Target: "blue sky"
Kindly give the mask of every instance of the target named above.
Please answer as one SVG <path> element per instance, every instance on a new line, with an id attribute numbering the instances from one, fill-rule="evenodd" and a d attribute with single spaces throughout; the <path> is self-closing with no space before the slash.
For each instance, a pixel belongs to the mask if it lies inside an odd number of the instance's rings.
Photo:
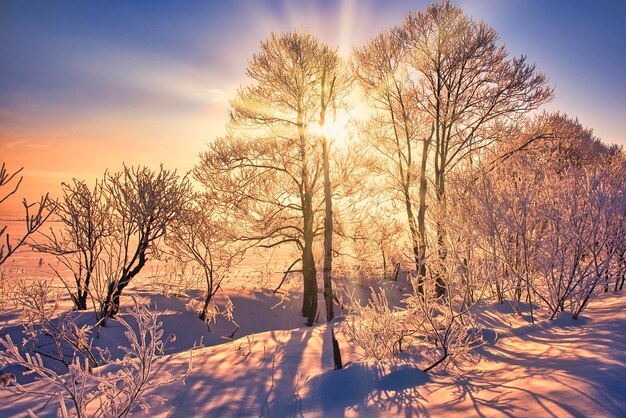
<path id="1" fill-rule="evenodd" d="M 191 168 L 207 142 L 223 132 L 228 102 L 238 85 L 246 82 L 244 75 L 247 60 L 269 32 L 304 28 L 346 53 L 386 27 L 399 24 L 407 11 L 423 10 L 430 1 L 371 1 L 169 1 L 1 1 L 0 8 L 0 155 L 12 165 L 25 165 L 33 189 L 51 187 L 63 178 L 99 176 L 107 168 L 117 169 L 121 162 L 152 165 L 161 162 L 184 171 Z M 560 110 L 577 117 L 605 141 L 626 144 L 626 1 L 618 1 L 458 0 L 467 13 L 492 25 L 513 55 L 526 54 L 556 87 L 556 98 L 546 109 Z"/>

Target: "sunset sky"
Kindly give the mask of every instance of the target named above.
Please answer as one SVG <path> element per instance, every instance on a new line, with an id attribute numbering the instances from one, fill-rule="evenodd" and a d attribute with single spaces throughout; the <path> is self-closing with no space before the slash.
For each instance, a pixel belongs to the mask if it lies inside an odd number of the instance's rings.
<path id="1" fill-rule="evenodd" d="M 229 100 L 239 85 L 246 82 L 244 75 L 247 60 L 271 31 L 305 29 L 349 55 L 352 45 L 361 45 L 382 29 L 400 23 L 406 11 L 424 10 L 429 1 L 370 0 L 316 1 L 203 1 L 199 2 L 121 1 L 5 1 L 0 2 L 0 159 L 13 169 L 24 166 L 24 184 L 16 199 L 3 212 L 15 211 L 22 195 L 32 199 L 48 190 L 56 195 L 60 182 L 75 177 L 89 180 L 102 175 L 105 169 L 118 170 L 123 163 L 155 166 L 162 162 L 167 167 L 187 172 L 198 160 L 197 155 L 213 138 L 223 132 Z M 494 27 L 513 55 L 526 54 L 556 87 L 556 98 L 546 109 L 559 110 L 578 118 L 606 142 L 626 145 L 626 1 L 514 1 L 484 0 L 480 1 L 454 1 L 476 19 L 482 19 Z"/>

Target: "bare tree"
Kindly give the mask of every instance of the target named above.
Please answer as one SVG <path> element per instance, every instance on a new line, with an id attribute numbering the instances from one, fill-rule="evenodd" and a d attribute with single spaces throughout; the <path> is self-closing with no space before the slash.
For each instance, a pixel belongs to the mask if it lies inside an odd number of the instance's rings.
<path id="1" fill-rule="evenodd" d="M 274 34 L 261 45 L 261 51 L 253 55 L 246 72 L 255 84 L 240 89 L 230 111 L 229 134 L 210 145 L 210 150 L 201 156 L 202 160 L 195 170 L 196 177 L 206 185 L 218 183 L 222 194 L 232 200 L 239 221 L 246 224 L 242 239 L 253 242 L 267 248 L 288 244 L 295 246 L 301 256 L 292 266 L 300 265 L 304 284 L 302 312 L 310 326 L 315 321 L 317 310 L 317 282 L 313 244 L 323 227 L 319 222 L 323 170 L 322 166 L 319 136 L 314 133 L 319 121 L 321 101 L 327 104 L 330 99 L 327 90 L 322 96 L 321 87 L 329 89 L 337 61 L 336 52 L 307 33 Z"/>
<path id="2" fill-rule="evenodd" d="M 32 235 L 41 227 L 51 214 L 48 208 L 51 201 L 46 193 L 37 204 L 28 204 L 25 198 L 23 199 L 25 232 L 18 236 L 16 240 L 12 241 L 6 225 L 0 228 L 0 265 L 7 261 L 11 255 L 15 253 L 27 240 Z M 21 168 L 12 173 L 7 170 L 3 162 L 0 169 L 0 204 L 4 203 L 7 199 L 17 192 L 24 177 L 17 177 L 24 168 Z M 9 190 L 5 192 L 7 186 Z M 33 214 L 32 208 L 35 209 Z"/>
<path id="3" fill-rule="evenodd" d="M 423 290 L 423 281 L 426 274 L 426 210 L 427 180 L 426 171 L 430 144 L 432 140 L 432 128 L 428 136 L 428 123 L 419 117 L 413 83 L 409 74 L 406 61 L 406 49 L 402 37 L 392 31 L 386 30 L 371 40 L 365 47 L 355 49 L 353 64 L 355 76 L 365 95 L 375 112 L 370 121 L 365 127 L 364 136 L 375 152 L 385 158 L 373 165 L 377 172 L 383 174 L 391 180 L 392 191 L 398 193 L 404 206 L 407 218 L 416 272 L 419 278 L 418 285 L 419 292 Z M 417 205 L 417 217 L 415 216 L 413 190 L 415 184 L 419 184 L 419 199 Z M 421 143 L 421 155 L 418 160 L 420 148 Z"/>
<path id="4" fill-rule="evenodd" d="M 33 246 L 37 250 L 55 255 L 62 265 L 73 275 L 74 285 L 70 285 L 60 272 L 55 270 L 58 278 L 64 283 L 77 310 L 86 310 L 90 287 L 98 270 L 101 255 L 104 249 L 104 242 L 110 233 L 110 201 L 104 191 L 102 183 L 98 181 L 91 190 L 84 181 L 73 179 L 72 183 L 62 183 L 63 196 L 60 201 L 52 205 L 54 213 L 62 223 L 62 229 L 58 232 L 52 229 L 43 235 L 47 238 L 46 242 Z"/>
<path id="5" fill-rule="evenodd" d="M 209 309 L 215 295 L 220 288 L 222 282 L 232 265 L 238 261 L 243 255 L 245 248 L 241 241 L 236 240 L 227 216 L 220 209 L 213 196 L 197 195 L 193 200 L 187 203 L 179 218 L 172 223 L 171 232 L 166 239 L 167 245 L 173 249 L 175 257 L 181 259 L 184 263 L 191 262 L 200 267 L 206 286 L 206 291 L 202 308 L 199 313 L 199 318 L 205 322 L 210 318 Z"/>
<path id="6" fill-rule="evenodd" d="M 181 178 L 174 172 L 166 170 L 162 166 L 155 172 L 146 167 L 125 168 L 120 172 L 106 175 L 103 187 L 111 203 L 111 239 L 107 245 L 105 259 L 109 269 L 110 280 L 105 298 L 100 307 L 100 314 L 103 319 L 114 316 L 119 310 L 120 297 L 124 289 L 145 265 L 149 257 L 158 255 L 158 245 L 172 222 L 179 217 L 183 207 L 190 197 L 191 186 L 186 178 Z"/>
<path id="7" fill-rule="evenodd" d="M 544 103 L 552 97 L 552 90 L 546 86 L 547 78 L 535 70 L 535 66 L 528 63 L 525 56 L 509 59 L 505 46 L 497 46 L 498 36 L 494 29 L 482 22 L 476 22 L 466 15 L 461 8 L 446 1 L 429 6 L 425 12 L 409 13 L 406 17 L 401 31 L 407 50 L 407 58 L 415 78 L 416 105 L 421 112 L 428 116 L 434 125 L 433 152 L 434 184 L 438 203 L 445 209 L 446 175 L 461 161 L 500 138 L 493 135 L 492 127 L 523 115 Z M 439 257 L 445 260 L 446 252 L 443 246 L 445 231 L 442 224 L 437 227 Z M 436 292 L 439 297 L 445 294 L 445 287 L 440 272 Z"/>

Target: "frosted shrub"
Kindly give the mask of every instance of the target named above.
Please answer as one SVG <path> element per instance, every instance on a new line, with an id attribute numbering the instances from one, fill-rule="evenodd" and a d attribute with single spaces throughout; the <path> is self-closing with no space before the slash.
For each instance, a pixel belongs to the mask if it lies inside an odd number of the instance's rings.
<path id="1" fill-rule="evenodd" d="M 14 293 L 17 281 L 18 273 L 14 263 L 9 263 L 8 265 L 4 265 L 0 266 L 0 311 L 7 309 L 8 302 L 14 301 L 15 297 Z"/>
<path id="2" fill-rule="evenodd" d="M 58 313 L 58 306 L 55 302 L 58 298 L 49 280 L 38 278 L 33 281 L 22 280 L 17 284 L 16 293 L 20 295 L 16 302 L 27 337 L 24 341 L 23 346 L 30 345 L 32 353 L 41 354 L 50 359 L 69 367 L 74 360 L 84 361 L 91 367 L 99 367 L 99 362 L 91 349 L 91 333 L 93 326 L 78 326 L 75 321 L 73 313 L 69 312 Z M 44 353 L 39 350 L 38 343 L 41 338 L 51 338 L 54 350 Z M 65 354 L 68 348 L 72 351 L 73 355 Z"/>
<path id="3" fill-rule="evenodd" d="M 118 316 L 118 321 L 124 328 L 129 344 L 121 348 L 125 354 L 122 359 L 114 361 L 104 369 L 93 369 L 90 363 L 75 352 L 66 372 L 62 374 L 44 365 L 40 352 L 25 351 L 13 342 L 8 335 L 0 339 L 3 350 L 0 354 L 0 366 L 16 365 L 27 369 L 27 374 L 32 374 L 43 384 L 35 383 L 23 386 L 17 383 L 7 388 L 15 394 L 35 394 L 57 399 L 59 403 L 58 416 L 63 417 L 73 416 L 82 417 L 126 417 L 139 407 L 146 410 L 156 402 L 164 403 L 164 398 L 147 396 L 146 391 L 181 380 L 187 375 L 177 378 L 168 373 L 158 374 L 154 371 L 160 355 L 163 351 L 163 332 L 155 314 L 135 304 L 134 308 L 127 312 L 137 324 L 137 331 L 123 319 Z M 89 346 L 87 333 L 83 333 L 84 346 Z M 191 359 L 189 365 L 188 375 L 191 369 Z"/>
<path id="4" fill-rule="evenodd" d="M 463 298 L 459 300 L 453 297 L 437 299 L 431 296 L 433 292 L 427 292 L 424 297 L 415 291 L 405 299 L 408 315 L 407 320 L 409 328 L 413 330 L 417 339 L 421 340 L 419 344 L 414 344 L 415 349 L 419 352 L 419 357 L 425 359 L 427 364 L 422 371 L 429 371 L 439 366 L 445 368 L 457 358 L 461 358 L 468 354 L 470 350 L 482 343 L 482 334 L 480 328 L 474 320 L 470 312 L 472 305 L 467 304 L 467 300 Z M 452 288 L 447 282 L 449 293 Z"/>
<path id="5" fill-rule="evenodd" d="M 173 296 L 181 298 L 189 298 L 190 291 L 202 288 L 202 280 L 201 273 L 198 267 L 194 266 L 189 266 L 189 263 L 181 261 L 175 257 L 169 257 L 163 264 L 152 271 L 146 284 L 152 290 L 166 297 Z"/>
<path id="6" fill-rule="evenodd" d="M 164 352 L 163 331 L 155 313 L 141 307 L 135 302 L 134 309 L 130 311 L 130 315 L 137 322 L 138 328 L 136 332 L 123 318 L 117 318 L 126 330 L 125 335 L 129 341 L 129 345 L 121 348 L 125 354 L 123 358 L 113 363 L 117 371 L 93 376 L 98 385 L 94 399 L 100 397 L 102 416 L 113 417 L 122 417 L 127 416 L 138 406 L 146 412 L 152 403 L 157 402 L 163 403 L 166 399 L 156 396 L 145 396 L 148 390 L 182 380 L 166 372 L 157 376 L 155 372 L 155 366 L 158 362 L 158 356 Z"/>
<path id="7" fill-rule="evenodd" d="M 350 315 L 341 329 L 351 342 L 363 350 L 363 354 L 366 359 L 378 361 L 389 361 L 402 352 L 410 353 L 421 365 L 423 371 L 429 371 L 439 367 L 445 368 L 458 359 L 465 357 L 471 350 L 482 343 L 481 329 L 474 320 L 470 312 L 474 304 L 468 303 L 465 293 L 454 284 L 447 280 L 448 289 L 452 297 L 437 299 L 434 295 L 434 281 L 425 287 L 426 295 L 420 295 L 414 282 L 414 291 L 405 298 L 406 308 L 401 310 L 392 310 L 384 293 L 373 292 L 367 304 L 363 306 L 356 302 L 351 303 Z"/>
<path id="8" fill-rule="evenodd" d="M 553 205 L 543 214 L 552 233 L 542 241 L 542 256 L 536 263 L 540 265 L 541 280 L 535 291 L 547 307 L 552 319 L 568 308 L 575 320 L 598 294 L 609 290 L 609 282 L 613 281 L 617 288 L 619 256 L 624 250 L 624 209 L 625 205 L 623 179 L 604 167 L 588 169 L 570 170 L 551 194 Z"/>
<path id="9" fill-rule="evenodd" d="M 397 312 L 392 311 L 389 306 L 388 300 L 384 292 L 377 293 L 373 291 L 367 305 L 363 306 L 352 298 L 348 319 L 343 327 L 343 331 L 351 342 L 363 349 L 364 358 L 381 361 L 390 359 L 402 350 L 402 341 L 406 333 L 400 326 Z"/>

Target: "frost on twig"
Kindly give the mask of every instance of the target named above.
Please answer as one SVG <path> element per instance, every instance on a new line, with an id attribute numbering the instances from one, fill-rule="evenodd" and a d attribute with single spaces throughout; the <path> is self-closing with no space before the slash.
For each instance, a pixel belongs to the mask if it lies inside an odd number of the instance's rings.
<path id="1" fill-rule="evenodd" d="M 156 314 L 141 306 L 135 301 L 134 307 L 127 313 L 137 325 L 135 330 L 127 321 L 120 317 L 116 320 L 124 327 L 128 345 L 119 347 L 124 353 L 124 357 L 101 368 L 93 369 L 89 361 L 75 351 L 65 373 L 61 374 L 45 365 L 39 352 L 32 353 L 19 348 L 8 335 L 0 339 L 3 350 L 0 354 L 0 366 L 20 366 L 27 369 L 27 374 L 33 374 L 39 382 L 26 385 L 14 384 L 7 388 L 14 393 L 36 395 L 58 400 L 58 415 L 62 417 L 70 416 L 113 417 L 126 417 L 138 408 L 145 410 L 157 403 L 162 403 L 166 400 L 159 396 L 147 394 L 150 390 L 176 382 L 181 382 L 191 371 L 192 363 L 190 358 L 187 372 L 178 378 L 169 373 L 159 373 L 156 368 L 163 350 L 163 331 Z"/>

